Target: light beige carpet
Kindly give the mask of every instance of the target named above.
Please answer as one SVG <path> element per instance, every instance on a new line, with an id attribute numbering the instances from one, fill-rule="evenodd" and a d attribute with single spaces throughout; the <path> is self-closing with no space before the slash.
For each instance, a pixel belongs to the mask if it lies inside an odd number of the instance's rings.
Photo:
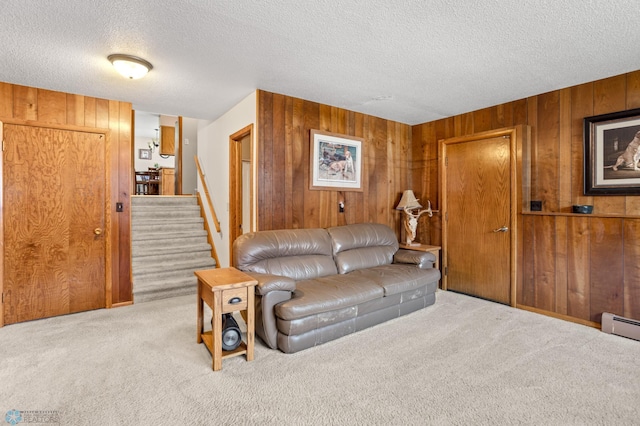
<path id="1" fill-rule="evenodd" d="M 438 292 L 435 306 L 291 356 L 266 348 L 258 341 L 255 361 L 248 363 L 241 357 L 224 360 L 222 372 L 211 371 L 211 358 L 204 346 L 195 344 L 195 297 L 187 296 L 12 325 L 0 329 L 0 423 L 9 410 L 55 413 L 63 425 L 228 425 L 244 424 L 303 425 L 396 425 L 495 424 L 585 425 L 589 424 L 630 425 L 640 423 L 640 343 L 583 326 L 448 292 Z"/>

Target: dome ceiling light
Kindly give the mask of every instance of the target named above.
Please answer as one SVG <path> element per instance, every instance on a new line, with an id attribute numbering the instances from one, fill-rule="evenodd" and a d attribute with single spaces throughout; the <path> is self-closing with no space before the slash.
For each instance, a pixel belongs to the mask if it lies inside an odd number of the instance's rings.
<path id="1" fill-rule="evenodd" d="M 144 77 L 153 67 L 151 63 L 141 58 L 125 54 L 113 54 L 108 56 L 108 60 L 112 63 L 115 69 L 123 76 L 130 79 L 138 79 Z"/>

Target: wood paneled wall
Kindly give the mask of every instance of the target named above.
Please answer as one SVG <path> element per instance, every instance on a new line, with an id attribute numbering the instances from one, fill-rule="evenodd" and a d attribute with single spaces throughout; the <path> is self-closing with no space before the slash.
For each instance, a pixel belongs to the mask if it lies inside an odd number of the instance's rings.
<path id="1" fill-rule="evenodd" d="M 543 201 L 543 213 L 523 215 L 524 250 L 521 255 L 517 293 L 518 304 L 586 321 L 599 321 L 603 311 L 640 319 L 640 196 L 583 196 L 583 117 L 591 116 L 640 107 L 640 71 L 630 73 L 559 90 L 412 127 L 412 183 L 418 197 L 431 200 L 436 207 L 439 194 L 438 179 L 438 140 L 521 124 L 531 126 L 531 199 Z M 429 222 L 421 221 L 418 235 L 434 244 L 441 243 L 440 219 L 436 216 Z M 594 204 L 594 214 L 589 216 L 571 215 L 572 204 Z"/>
<path id="2" fill-rule="evenodd" d="M 131 171 L 131 134 L 132 108 L 130 103 L 95 98 L 5 83 L 0 83 L 0 118 L 24 120 L 49 124 L 110 129 L 111 148 L 107 166 L 110 170 L 111 182 L 111 196 L 113 211 L 111 216 L 112 278 L 112 304 L 116 305 L 131 302 L 132 296 L 130 273 L 130 197 L 132 184 Z M 125 210 L 121 213 L 115 213 L 116 202 L 122 202 Z"/>
<path id="3" fill-rule="evenodd" d="M 325 227 L 366 222 L 386 223 L 400 235 L 400 213 L 395 209 L 401 194 L 409 185 L 411 157 L 411 126 L 309 101 L 263 91 L 258 92 L 258 119 L 257 218 L 259 230 Z M 363 192 L 310 190 L 310 129 L 327 131 L 364 138 Z M 345 203 L 345 213 L 339 213 L 338 203 L 342 196 Z"/>

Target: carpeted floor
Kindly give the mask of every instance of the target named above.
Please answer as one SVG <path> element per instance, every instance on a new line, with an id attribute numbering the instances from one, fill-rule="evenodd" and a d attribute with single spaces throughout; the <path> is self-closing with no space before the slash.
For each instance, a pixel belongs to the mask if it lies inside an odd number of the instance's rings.
<path id="1" fill-rule="evenodd" d="M 234 425 L 238 424 L 311 425 L 387 425 L 504 424 L 585 425 L 589 424 L 630 425 L 640 423 L 640 343 L 583 326 L 453 293 L 438 291 L 435 306 L 311 349 L 290 355 L 265 348 L 258 339 L 255 361 L 247 363 L 243 356 L 224 360 L 221 372 L 211 371 L 211 357 L 204 346 L 195 344 L 196 297 L 187 296 L 6 326 L 0 330 L 0 421 L 14 408 L 33 421 L 39 413 L 41 421 L 56 421 L 63 425 Z"/>

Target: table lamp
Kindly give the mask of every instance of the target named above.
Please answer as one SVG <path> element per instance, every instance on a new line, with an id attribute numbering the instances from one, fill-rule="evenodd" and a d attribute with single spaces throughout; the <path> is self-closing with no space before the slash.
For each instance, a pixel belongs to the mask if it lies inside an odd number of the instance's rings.
<path id="1" fill-rule="evenodd" d="M 428 201 L 428 208 L 421 210 L 422 206 L 416 198 L 412 190 L 405 190 L 400 201 L 396 207 L 397 210 L 403 210 L 405 214 L 404 221 L 404 225 L 406 233 L 406 245 L 411 246 L 421 245 L 418 243 L 413 243 L 413 241 L 416 237 L 416 232 L 418 220 L 423 213 L 427 213 L 430 217 L 434 214 L 432 213 L 430 201 Z"/>

